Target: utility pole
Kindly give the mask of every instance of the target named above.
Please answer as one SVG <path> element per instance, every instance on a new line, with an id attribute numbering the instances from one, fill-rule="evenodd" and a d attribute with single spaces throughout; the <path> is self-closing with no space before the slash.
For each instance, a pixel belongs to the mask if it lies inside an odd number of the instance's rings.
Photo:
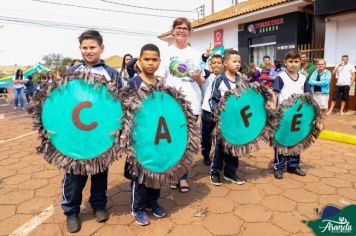
<path id="1" fill-rule="evenodd" d="M 198 19 L 204 18 L 205 16 L 205 5 L 202 5 L 197 8 L 196 9 L 198 15 Z"/>
<path id="2" fill-rule="evenodd" d="M 211 0 L 211 14 L 214 14 L 214 0 Z"/>

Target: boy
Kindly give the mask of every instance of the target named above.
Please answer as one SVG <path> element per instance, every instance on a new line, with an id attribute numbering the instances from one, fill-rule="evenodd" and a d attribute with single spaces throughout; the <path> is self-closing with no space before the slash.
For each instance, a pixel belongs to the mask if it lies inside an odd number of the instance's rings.
<path id="1" fill-rule="evenodd" d="M 274 109 L 285 100 L 289 98 L 294 94 L 301 94 L 305 93 L 310 92 L 310 87 L 307 80 L 306 76 L 298 71 L 298 67 L 300 66 L 300 57 L 299 53 L 293 52 L 288 52 L 285 57 L 284 61 L 287 68 L 287 71 L 282 72 L 277 76 L 273 82 L 273 100 L 271 106 Z M 278 154 L 276 147 L 275 150 L 274 162 L 273 166 L 274 170 L 274 175 L 276 179 L 283 179 L 283 171 L 287 161 L 287 171 L 295 174 L 301 176 L 305 176 L 306 174 L 299 166 L 300 159 L 300 155 L 293 156 L 289 156 Z"/>
<path id="2" fill-rule="evenodd" d="M 125 166 L 125 177 L 131 180 L 131 194 L 132 210 L 132 214 L 135 218 L 136 224 L 143 226 L 149 224 L 149 219 L 145 212 L 145 209 L 151 212 L 156 217 L 161 218 L 166 215 L 166 211 L 158 204 L 158 200 L 160 196 L 160 189 L 147 188 L 144 184 L 139 184 L 137 177 L 130 175 L 127 164 Z M 157 46 L 152 44 L 147 44 L 142 47 L 140 54 L 140 58 L 138 60 L 140 63 L 142 71 L 137 75 L 128 80 L 128 85 L 130 88 L 130 93 L 133 93 L 148 85 L 154 85 L 158 83 L 158 79 L 156 78 L 154 74 L 157 70 L 160 64 L 160 54 L 159 50 Z"/>
<path id="3" fill-rule="evenodd" d="M 210 106 L 212 114 L 217 108 L 218 104 L 226 91 L 236 88 L 236 85 L 242 83 L 243 80 L 241 74 L 237 72 L 240 70 L 241 62 L 241 58 L 239 54 L 235 49 L 230 51 L 226 51 L 224 55 L 224 65 L 226 69 L 223 73 L 216 78 L 213 84 L 212 96 L 210 100 Z M 233 183 L 238 184 L 244 184 L 244 180 L 243 180 L 236 175 L 236 173 L 238 166 L 238 156 L 235 157 L 229 154 L 225 153 L 223 145 L 221 141 L 217 139 L 215 147 L 215 151 L 210 169 L 211 179 L 212 184 L 218 186 L 223 184 L 220 177 L 220 173 L 222 170 L 225 161 L 224 174 L 224 179 Z"/>
<path id="4" fill-rule="evenodd" d="M 260 75 L 261 73 L 261 81 L 265 81 L 265 86 L 268 86 L 266 87 L 271 88 L 272 86 L 271 80 L 272 80 L 271 74 L 275 73 L 274 72 L 274 66 L 271 62 L 271 60 L 270 56 L 266 55 L 263 58 L 263 62 L 260 66 L 261 70 Z"/>
<path id="5" fill-rule="evenodd" d="M 104 61 L 100 59 L 104 49 L 103 40 L 99 32 L 94 30 L 89 30 L 84 32 L 79 36 L 80 50 L 83 59 L 82 63 L 72 67 L 67 71 L 70 75 L 79 70 L 89 69 L 91 73 L 102 74 L 109 81 L 113 83 L 117 80 L 120 82 L 117 84 L 120 89 L 122 86 L 118 73 L 115 69 L 106 65 Z M 64 213 L 67 217 L 67 231 L 71 233 L 77 232 L 80 230 L 81 226 L 79 219 L 80 206 L 82 201 L 82 191 L 85 186 L 88 176 L 86 175 L 75 175 L 71 173 L 65 173 L 62 183 L 62 188 L 63 198 L 61 204 Z M 107 197 L 106 193 L 107 189 L 108 170 L 91 176 L 91 195 L 89 201 L 94 212 L 97 222 L 105 222 L 109 217 L 106 209 Z"/>
<path id="6" fill-rule="evenodd" d="M 202 107 L 202 122 L 201 131 L 202 139 L 201 141 L 202 151 L 201 151 L 204 158 L 204 164 L 209 166 L 211 165 L 211 161 L 209 156 L 212 144 L 212 133 L 215 125 L 213 119 L 213 115 L 210 108 L 209 104 L 209 100 L 212 94 L 212 85 L 215 79 L 221 72 L 223 68 L 223 60 L 221 55 L 215 54 L 211 58 L 210 67 L 213 73 L 205 80 L 205 86 L 204 90 L 205 92 Z"/>

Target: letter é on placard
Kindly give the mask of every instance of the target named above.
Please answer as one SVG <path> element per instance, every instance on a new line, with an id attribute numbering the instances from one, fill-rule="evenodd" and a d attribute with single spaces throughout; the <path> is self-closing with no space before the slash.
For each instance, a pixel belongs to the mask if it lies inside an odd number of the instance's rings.
<path id="1" fill-rule="evenodd" d="M 293 117 L 291 126 L 291 130 L 292 132 L 296 132 L 300 130 L 300 128 L 296 126 L 302 123 L 301 122 L 299 119 L 300 118 L 304 115 L 300 114 L 295 114 Z M 302 106 L 303 105 L 300 105 L 297 110 L 298 113 L 301 110 Z"/>
<path id="2" fill-rule="evenodd" d="M 155 139 L 155 143 L 156 145 L 159 144 L 160 139 L 167 139 L 167 142 L 170 143 L 171 143 L 171 138 L 166 121 L 162 115 L 159 119 L 156 134 Z M 164 131 L 162 134 L 162 126 Z"/>
<path id="3" fill-rule="evenodd" d="M 248 105 L 246 106 L 240 110 L 240 113 L 244 123 L 245 127 L 249 127 L 250 123 L 249 122 L 249 118 L 252 117 L 252 113 L 251 112 L 246 114 L 246 111 L 250 109 L 250 105 Z"/>

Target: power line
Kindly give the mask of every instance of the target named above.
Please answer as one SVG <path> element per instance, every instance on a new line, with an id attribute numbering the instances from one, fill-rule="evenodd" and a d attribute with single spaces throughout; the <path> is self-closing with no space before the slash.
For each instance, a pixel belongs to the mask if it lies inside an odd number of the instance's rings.
<path id="1" fill-rule="evenodd" d="M 112 4 L 119 5 L 123 6 L 136 8 L 143 9 L 152 10 L 161 11 L 176 12 L 191 13 L 195 12 L 195 8 L 194 10 L 185 10 L 171 9 L 155 8 L 139 6 L 140 5 L 133 5 L 121 3 L 105 0 L 98 0 L 100 1 Z"/>
<path id="2" fill-rule="evenodd" d="M 13 24 L 24 25 L 34 25 L 42 27 L 58 28 L 62 29 L 73 30 L 84 30 L 92 28 L 94 28 L 102 32 L 114 34 L 126 34 L 130 35 L 149 36 L 156 36 L 159 34 L 154 32 L 140 31 L 130 31 L 126 29 L 115 28 L 101 27 L 100 26 L 96 27 L 86 25 L 70 24 L 62 22 L 48 21 L 40 20 L 28 19 L 12 17 L 4 17 L 0 16 L 0 22 L 13 23 Z"/>
<path id="3" fill-rule="evenodd" d="M 128 14 L 148 16 L 166 18 L 170 18 L 174 19 L 178 17 L 173 16 L 163 15 L 152 14 L 146 13 L 142 13 L 132 12 L 117 10 L 101 8 L 93 7 L 78 5 L 64 3 L 54 2 L 43 0 L 32 0 L 32 1 L 44 3 L 48 4 L 64 6 L 71 7 L 83 8 L 84 9 L 97 10 L 111 12 L 123 13 Z"/>

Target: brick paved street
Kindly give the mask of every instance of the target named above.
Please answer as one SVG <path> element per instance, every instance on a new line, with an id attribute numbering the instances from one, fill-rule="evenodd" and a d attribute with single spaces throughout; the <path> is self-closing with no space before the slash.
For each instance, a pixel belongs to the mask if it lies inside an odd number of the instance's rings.
<path id="1" fill-rule="evenodd" d="M 123 178 L 123 160 L 118 161 L 110 168 L 108 194 L 109 198 L 108 206 L 111 217 L 105 224 L 97 223 L 93 218 L 88 201 L 90 182 L 86 185 L 81 213 L 82 229 L 77 235 L 225 235 L 313 235 L 308 227 L 300 221 L 317 218 L 314 209 L 331 203 L 341 207 L 351 203 L 356 203 L 356 145 L 352 145 L 319 139 L 310 149 L 302 154 L 302 167 L 307 170 L 307 177 L 300 177 L 286 173 L 283 180 L 275 180 L 270 169 L 273 153 L 272 149 L 266 145 L 261 145 L 261 149 L 249 157 L 240 158 L 239 174 L 248 181 L 242 186 L 228 184 L 218 187 L 211 185 L 207 173 L 209 168 L 202 164 L 201 156 L 197 156 L 197 161 L 190 175 L 191 192 L 184 194 L 167 189 L 163 189 L 160 202 L 168 211 L 168 217 L 158 220 L 151 217 L 151 225 L 144 227 L 137 226 L 130 213 L 129 182 Z M 25 117 L 13 118 L 0 119 L 0 213 L 0 235 L 8 235 L 48 207 L 53 204 L 55 210 L 53 215 L 33 231 L 30 235 L 66 235 L 65 226 L 65 218 L 60 207 L 62 171 L 51 166 L 35 152 L 37 134 L 32 134 L 31 119 Z M 27 133 L 29 135 L 16 139 L 10 139 Z"/>

